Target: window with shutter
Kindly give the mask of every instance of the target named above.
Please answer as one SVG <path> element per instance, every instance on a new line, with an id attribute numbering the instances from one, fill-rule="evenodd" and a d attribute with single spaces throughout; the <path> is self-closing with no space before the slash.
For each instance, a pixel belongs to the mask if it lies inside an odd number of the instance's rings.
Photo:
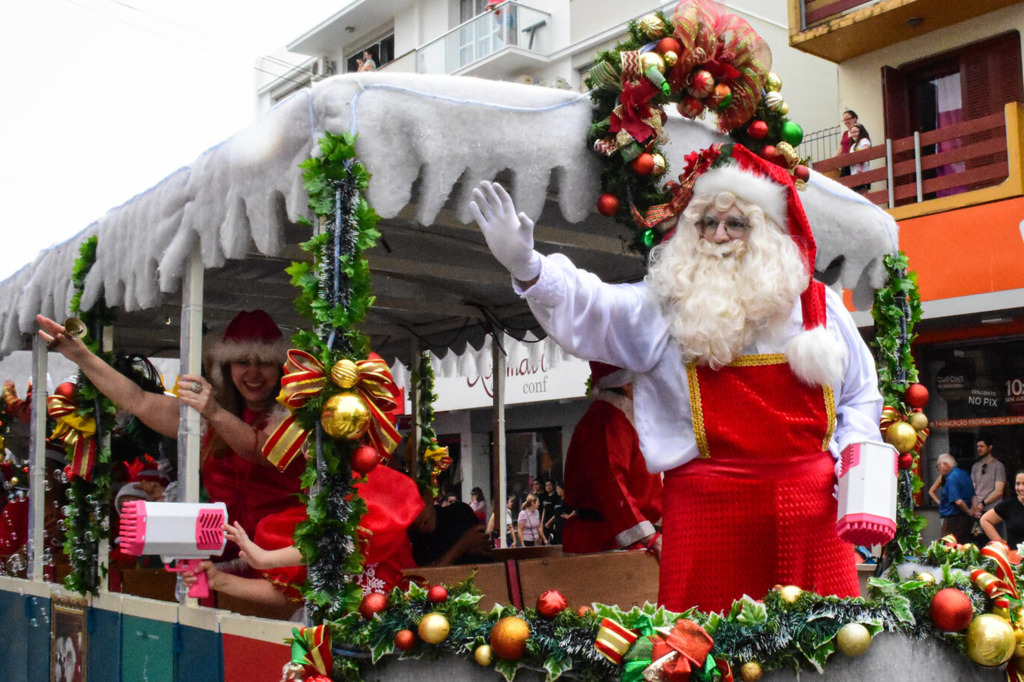
<path id="1" fill-rule="evenodd" d="M 898 67 L 882 67 L 886 137 L 896 140 L 910 136 L 917 130 L 923 133 L 959 123 L 1001 114 L 1007 102 L 1024 101 L 1024 81 L 1022 77 L 1020 35 L 1013 31 Z M 990 130 L 966 133 L 955 139 L 923 145 L 922 154 L 926 156 L 938 153 L 948 160 L 924 171 L 925 185 L 936 185 L 932 192 L 926 191 L 926 199 L 997 184 L 1006 177 L 992 177 L 992 172 L 969 173 L 973 170 L 1006 165 L 1006 149 L 978 151 L 980 143 L 1003 138 L 1005 130 Z M 955 174 L 965 174 L 966 184 L 950 187 L 950 181 L 928 182 Z M 902 144 L 895 151 L 895 161 L 906 160 L 913 157 Z M 906 181 L 905 177 L 896 179 L 897 186 Z"/>

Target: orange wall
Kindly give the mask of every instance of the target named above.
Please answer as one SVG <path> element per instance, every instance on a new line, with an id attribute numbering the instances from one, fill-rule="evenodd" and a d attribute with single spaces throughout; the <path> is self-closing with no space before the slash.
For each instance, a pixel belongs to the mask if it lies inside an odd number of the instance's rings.
<path id="1" fill-rule="evenodd" d="M 1024 288 L 1024 238 L 1021 231 L 1021 223 L 1024 218 L 1024 198 L 1018 198 L 900 221 L 899 247 L 908 255 L 910 269 L 917 272 L 920 297 L 925 301 Z"/>

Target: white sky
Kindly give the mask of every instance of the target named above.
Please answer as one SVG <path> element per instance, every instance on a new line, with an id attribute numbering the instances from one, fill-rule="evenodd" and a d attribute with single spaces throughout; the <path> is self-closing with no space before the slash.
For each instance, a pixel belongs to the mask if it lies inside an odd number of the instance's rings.
<path id="1" fill-rule="evenodd" d="M 80 232 L 105 212 L 150 187 L 249 123 L 255 117 L 256 57 L 273 52 L 337 10 L 343 0 L 24 0 L 4 3 L 0 11 L 0 59 L 4 87 L 0 103 L 0 282 L 34 259 L 39 252 Z"/>

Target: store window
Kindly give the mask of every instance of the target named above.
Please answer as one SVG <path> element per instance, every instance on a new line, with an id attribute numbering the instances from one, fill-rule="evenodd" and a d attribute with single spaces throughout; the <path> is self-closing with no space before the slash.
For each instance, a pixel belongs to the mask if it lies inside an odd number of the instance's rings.
<path id="1" fill-rule="evenodd" d="M 1024 101 L 1019 32 L 1013 31 L 944 53 L 897 67 L 882 67 L 885 114 L 885 137 L 898 139 L 1003 112 L 1005 103 Z M 924 146 L 922 150 L 924 156 L 949 152 L 950 161 L 924 170 L 924 180 L 955 175 L 1005 162 L 1006 150 L 983 156 L 973 155 L 964 160 L 955 160 L 957 150 L 964 146 L 999 137 L 1003 134 L 992 130 Z M 925 197 L 927 199 L 950 195 L 1002 182 L 1003 177 L 947 187 Z M 896 161 L 912 160 L 912 151 L 897 156 Z"/>
<path id="2" fill-rule="evenodd" d="M 364 53 L 369 53 L 377 69 L 381 68 L 394 60 L 394 34 L 391 33 L 375 42 L 364 47 L 350 55 L 346 60 L 346 72 L 355 72 L 359 70 L 360 64 L 360 60 L 364 60 Z"/>
<path id="3" fill-rule="evenodd" d="M 506 436 L 506 466 L 507 490 L 509 494 L 514 494 L 521 500 L 531 491 L 535 483 L 543 489 L 543 483 L 548 480 L 558 482 L 562 481 L 562 430 L 559 426 L 530 430 L 507 431 Z"/>
<path id="4" fill-rule="evenodd" d="M 927 466 L 921 476 L 928 485 L 936 478 L 936 458 L 947 451 L 955 457 L 962 468 L 970 472 L 977 441 L 983 436 L 992 438 L 994 445 L 993 453 L 1005 466 L 1008 479 L 1012 481 L 1015 472 L 1024 467 L 1024 338 L 1006 341 L 960 342 L 954 346 L 926 347 L 918 350 L 921 379 L 930 392 L 930 401 L 924 409 L 930 421 L 930 434 L 925 445 Z M 1012 482 L 1005 494 L 1013 495 Z"/>

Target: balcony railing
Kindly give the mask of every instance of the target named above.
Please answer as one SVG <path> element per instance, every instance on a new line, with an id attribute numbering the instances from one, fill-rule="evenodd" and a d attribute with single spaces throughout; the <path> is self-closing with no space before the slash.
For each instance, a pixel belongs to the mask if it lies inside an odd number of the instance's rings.
<path id="1" fill-rule="evenodd" d="M 875 204 L 886 207 L 897 220 L 1010 197 L 1024 195 L 1024 103 L 1008 103 L 1003 112 L 898 139 L 889 139 L 868 149 L 814 162 L 813 169 L 834 176 L 844 166 L 871 162 L 869 170 L 860 174 L 835 178 L 848 188 L 870 185 L 864 196 Z"/>
<path id="2" fill-rule="evenodd" d="M 536 53 L 540 57 L 546 48 L 542 29 L 547 25 L 551 15 L 510 0 L 456 27 L 440 37 L 424 45 L 417 50 L 417 72 L 431 74 L 450 74 L 464 70 L 486 58 L 505 50 Z"/>

